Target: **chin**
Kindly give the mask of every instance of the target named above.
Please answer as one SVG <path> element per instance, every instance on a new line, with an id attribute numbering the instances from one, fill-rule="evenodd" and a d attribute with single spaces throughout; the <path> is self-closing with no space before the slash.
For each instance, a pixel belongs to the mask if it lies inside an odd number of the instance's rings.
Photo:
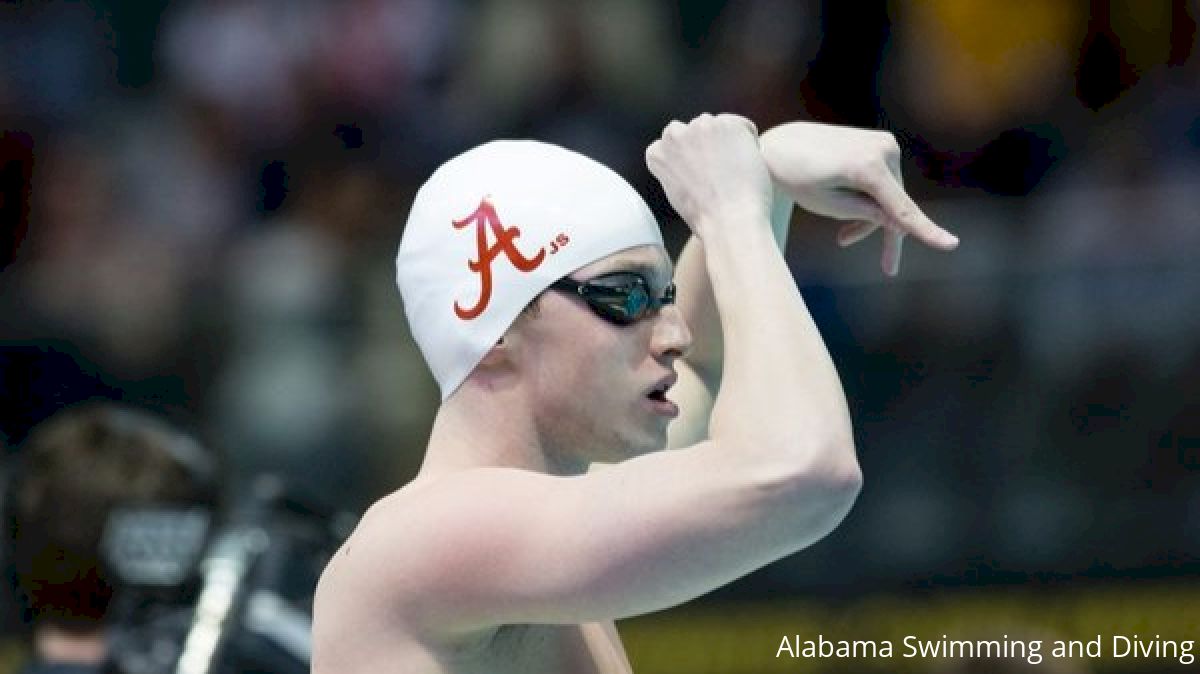
<path id="1" fill-rule="evenodd" d="M 645 436 L 636 439 L 632 438 L 627 440 L 624 446 L 626 449 L 626 459 L 634 458 L 666 449 L 667 445 L 667 434 L 664 428 L 663 430 L 651 432 Z"/>
<path id="2" fill-rule="evenodd" d="M 607 464 L 617 463 L 662 450 L 667 447 L 667 425 L 663 423 L 631 423 L 628 419 L 624 423 L 616 422 L 610 425 L 590 428 L 591 433 L 574 435 L 574 441 L 563 442 L 561 446 L 573 448 L 577 456 L 586 457 L 588 460 Z"/>
<path id="3" fill-rule="evenodd" d="M 624 437 L 604 442 L 601 449 L 593 454 L 598 462 L 608 464 L 615 464 L 654 452 L 665 447 L 665 439 L 661 443 L 653 441 L 647 438 L 636 438 Z"/>

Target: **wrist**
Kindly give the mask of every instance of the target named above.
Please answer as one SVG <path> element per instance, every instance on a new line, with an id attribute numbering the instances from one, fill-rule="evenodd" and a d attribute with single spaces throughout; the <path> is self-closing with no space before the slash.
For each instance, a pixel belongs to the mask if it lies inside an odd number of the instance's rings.
<path id="1" fill-rule="evenodd" d="M 718 283 L 716 276 L 725 282 L 747 282 L 752 286 L 762 283 L 762 274 L 772 274 L 769 270 L 775 259 L 782 259 L 781 251 L 769 227 L 765 224 L 759 227 L 725 227 L 714 232 L 714 236 L 708 240 L 700 239 L 704 245 L 706 266 L 713 280 L 714 292 Z"/>
<path id="2" fill-rule="evenodd" d="M 698 214 L 692 223 L 696 235 L 703 241 L 728 235 L 739 240 L 753 230 L 771 231 L 770 204 L 761 204 L 748 201 L 740 203 L 731 203 L 710 211 Z"/>

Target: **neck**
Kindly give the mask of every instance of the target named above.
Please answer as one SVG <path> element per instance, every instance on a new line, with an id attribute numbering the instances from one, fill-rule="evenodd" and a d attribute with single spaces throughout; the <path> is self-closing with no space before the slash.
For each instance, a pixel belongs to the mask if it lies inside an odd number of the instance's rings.
<path id="1" fill-rule="evenodd" d="M 470 379 L 438 408 L 421 474 L 426 475 L 449 471 L 489 466 L 514 468 L 546 473 L 559 473 L 558 469 L 551 460 L 527 411 L 529 406 L 520 399 L 520 390 L 512 389 L 500 391 L 482 386 Z"/>
<path id="2" fill-rule="evenodd" d="M 68 663 L 94 665 L 103 663 L 107 656 L 108 650 L 103 630 L 98 629 L 93 631 L 79 633 L 69 632 L 53 625 L 40 625 L 35 629 L 33 637 L 35 654 L 43 661 L 54 663 Z"/>

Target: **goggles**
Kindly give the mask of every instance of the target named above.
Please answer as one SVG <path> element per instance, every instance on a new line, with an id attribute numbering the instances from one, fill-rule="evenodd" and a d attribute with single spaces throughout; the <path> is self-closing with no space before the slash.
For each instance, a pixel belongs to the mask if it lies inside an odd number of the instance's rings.
<path id="1" fill-rule="evenodd" d="M 605 320 L 618 325 L 629 325 L 642 319 L 664 306 L 675 303 L 676 286 L 673 282 L 666 287 L 661 297 L 655 297 L 651 294 L 648 282 L 639 274 L 628 272 L 618 272 L 599 276 L 583 283 L 566 277 L 551 283 L 550 288 L 577 295 L 585 301 L 592 311 Z"/>

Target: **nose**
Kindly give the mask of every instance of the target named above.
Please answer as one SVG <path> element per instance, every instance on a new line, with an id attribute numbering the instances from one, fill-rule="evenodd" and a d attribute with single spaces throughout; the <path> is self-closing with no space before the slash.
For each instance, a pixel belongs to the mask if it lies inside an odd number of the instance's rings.
<path id="1" fill-rule="evenodd" d="M 672 304 L 662 307 L 655 316 L 651 344 L 651 349 L 656 357 L 662 356 L 681 357 L 686 354 L 692 343 L 692 336 L 682 313 L 677 305 Z"/>

